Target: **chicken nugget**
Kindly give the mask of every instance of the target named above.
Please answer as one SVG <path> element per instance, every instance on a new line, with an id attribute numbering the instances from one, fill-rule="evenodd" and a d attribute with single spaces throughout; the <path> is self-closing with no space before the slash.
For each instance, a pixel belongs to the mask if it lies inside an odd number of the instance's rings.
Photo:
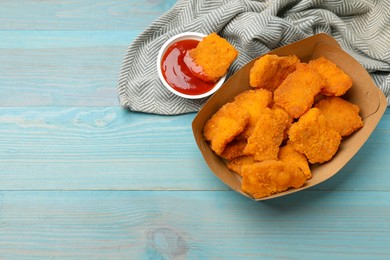
<path id="1" fill-rule="evenodd" d="M 291 163 L 298 167 L 302 170 L 308 180 L 309 179 L 313 176 L 312 175 L 307 158 L 302 154 L 294 149 L 293 145 L 291 143 L 287 143 L 286 145 L 280 148 L 279 155 L 279 160 L 282 161 Z"/>
<path id="2" fill-rule="evenodd" d="M 294 119 L 288 114 L 286 110 L 280 107 L 275 104 L 272 104 L 271 108 L 274 112 L 279 121 L 280 122 L 286 125 L 286 127 L 284 133 L 284 139 L 288 138 L 288 131 L 292 124 Z"/>
<path id="3" fill-rule="evenodd" d="M 227 167 L 232 171 L 233 171 L 241 176 L 242 176 L 242 167 L 245 165 L 250 165 L 256 162 L 253 157 L 254 156 L 249 155 L 247 156 L 241 156 L 236 158 L 232 160 L 227 163 Z"/>
<path id="4" fill-rule="evenodd" d="M 297 65 L 297 69 L 292 73 L 288 75 L 284 82 L 274 91 L 274 100 L 275 104 L 283 108 L 294 118 L 298 118 L 306 112 L 312 107 L 314 100 L 316 96 L 320 91 L 324 85 L 324 81 L 318 73 L 318 72 L 312 69 L 307 65 L 307 64 L 301 63 Z"/>
<path id="5" fill-rule="evenodd" d="M 280 56 L 267 54 L 261 57 L 255 62 L 250 71 L 249 78 L 250 86 L 256 88 L 264 88 L 273 91 L 280 85 L 289 74 L 295 70 L 296 64 L 300 62 L 299 58 L 294 55 L 284 56 Z"/>
<path id="6" fill-rule="evenodd" d="M 225 159 L 230 161 L 236 158 L 244 155 L 244 153 L 243 151 L 247 143 L 247 141 L 243 139 L 237 139 L 238 138 L 235 139 L 229 143 L 228 143 L 223 151 L 220 156 Z"/>
<path id="7" fill-rule="evenodd" d="M 341 136 L 347 136 L 351 134 L 362 127 L 363 127 L 363 122 L 359 114 L 360 108 L 356 105 L 349 102 L 339 97 L 328 97 L 323 99 L 315 105 L 324 115 L 334 128 L 338 131 Z"/>
<path id="8" fill-rule="evenodd" d="M 234 137 L 241 133 L 244 129 L 249 120 L 249 114 L 243 109 L 239 106 L 233 103 L 227 103 L 218 110 L 206 123 L 204 127 L 204 134 L 205 140 L 211 142 L 211 148 L 216 154 L 220 155 L 223 151 L 228 143 L 232 141 Z"/>
<path id="9" fill-rule="evenodd" d="M 226 74 L 228 69 L 237 56 L 238 52 L 227 40 L 219 36 L 217 33 L 213 32 L 202 39 L 197 46 L 197 47 L 189 51 L 185 59 L 186 64 L 190 64 L 189 68 L 195 76 L 207 82 L 215 82 L 219 80 L 222 76 Z M 192 59 L 193 64 L 187 60 L 188 58 Z"/>
<path id="10" fill-rule="evenodd" d="M 255 90 L 249 90 L 242 93 L 235 97 L 234 103 L 240 106 L 246 110 L 249 114 L 250 118 L 248 124 L 246 128 L 242 134 L 245 139 L 249 138 L 253 131 L 259 118 L 262 109 L 269 106 L 272 100 L 272 92 L 264 89 L 257 89 Z"/>
<path id="11" fill-rule="evenodd" d="M 337 151 L 341 142 L 341 136 L 330 124 L 322 113 L 318 108 L 311 108 L 308 112 L 301 116 L 299 120 L 290 127 L 289 134 L 289 139 L 291 143 L 297 151 L 305 155 L 308 159 L 310 163 L 322 163 L 330 160 Z"/>
<path id="12" fill-rule="evenodd" d="M 322 94 L 329 96 L 340 96 L 344 94 L 348 89 L 352 87 L 352 78 L 348 75 L 335 64 L 329 60 L 323 57 L 318 58 L 309 62 L 309 66 L 317 70 L 322 77 L 323 77 L 325 81 L 325 85 L 321 91 Z"/>
<path id="13" fill-rule="evenodd" d="M 302 170 L 291 163 L 273 160 L 266 160 L 268 161 L 257 162 L 253 164 L 243 165 L 242 168 L 242 181 L 241 190 L 256 199 L 272 195 L 286 190 L 290 188 L 299 188 L 303 186 L 306 180 L 306 177 Z"/>
<path id="14" fill-rule="evenodd" d="M 258 121 L 252 134 L 248 139 L 248 143 L 244 150 L 244 154 L 249 155 L 254 155 L 255 160 L 259 161 L 277 159 L 280 146 L 284 138 L 284 131 L 286 128 L 286 124 L 280 120 L 273 110 L 269 108 L 264 108 L 260 114 Z"/>

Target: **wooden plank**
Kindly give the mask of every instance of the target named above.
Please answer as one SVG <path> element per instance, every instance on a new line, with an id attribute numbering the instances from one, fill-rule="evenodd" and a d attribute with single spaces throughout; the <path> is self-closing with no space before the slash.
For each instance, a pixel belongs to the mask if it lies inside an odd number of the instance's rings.
<path id="1" fill-rule="evenodd" d="M 2 125 L 0 132 L 0 171 L 2 175 L 0 185 L 1 189 L 186 189 L 226 189 L 222 183 L 211 175 L 195 145 L 190 126 L 194 115 L 190 114 L 176 117 L 165 117 L 135 113 L 131 113 L 119 107 L 108 108 L 0 108 L 0 121 Z"/>
<path id="2" fill-rule="evenodd" d="M 45 258 L 114 259 L 118 258 L 135 259 L 238 259 L 280 258 L 297 259 L 341 258 L 346 257 L 352 259 L 385 259 L 390 257 L 389 242 L 390 192 L 304 192 L 281 199 L 276 199 L 262 203 L 249 200 L 229 191 L 213 192 L 185 192 L 181 191 L 91 192 L 14 192 L 0 192 L 0 255 L 6 259 L 33 258 Z"/>
<path id="3" fill-rule="evenodd" d="M 98 189 L 111 190 L 158 190 L 162 189 L 185 190 L 227 190 L 226 186 L 213 175 L 204 162 L 192 136 L 191 124 L 194 114 L 178 116 L 160 116 L 129 112 L 119 107 L 99 107 L 77 108 L 43 107 L 9 108 L 0 108 L 0 171 L 1 175 L 0 190 L 50 190 L 54 189 L 67 190 L 94 190 Z M 390 167 L 387 163 L 390 159 L 390 112 L 387 112 L 374 133 L 352 161 L 337 175 L 328 181 L 313 188 L 315 190 L 340 190 L 387 191 L 390 187 Z"/>
<path id="4" fill-rule="evenodd" d="M 65 0 L 42 1 L 26 0 L 20 0 L 16 1 L 10 0 L 2 0 L 0 3 L 0 30 L 69 30 L 116 30 L 143 29 L 172 7 L 176 1 L 174 0 L 156 0 L 134 1 L 112 0 L 85 0 L 81 1 Z"/>
<path id="5" fill-rule="evenodd" d="M 62 50 L 66 49 L 83 48 L 120 47 L 118 46 L 126 47 L 133 41 L 135 37 L 142 33 L 142 30 L 132 29 L 126 30 L 85 30 L 81 31 L 63 30 L 0 30 L 0 50 L 3 50 L 3 58 L 6 58 L 6 51 L 19 50 L 23 49 L 27 51 L 34 50 L 51 50 L 53 51 L 57 49 Z M 10 61 L 12 56 L 8 57 Z"/>
<path id="6" fill-rule="evenodd" d="M 47 31 L 41 32 L 32 31 L 18 32 L 12 31 L 10 32 L 0 32 L 0 81 L 0 106 L 115 106 L 119 105 L 116 89 L 117 80 L 121 64 L 127 48 L 133 39 L 138 35 L 141 31 L 119 31 L 113 32 L 101 31 L 65 32 L 61 31 L 51 32 Z"/>

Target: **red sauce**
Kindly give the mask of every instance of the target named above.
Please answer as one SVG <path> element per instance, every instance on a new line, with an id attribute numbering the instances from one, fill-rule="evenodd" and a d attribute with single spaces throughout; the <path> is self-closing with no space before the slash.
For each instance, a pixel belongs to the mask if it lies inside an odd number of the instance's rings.
<path id="1" fill-rule="evenodd" d="M 170 46 L 164 55 L 161 62 L 162 69 L 162 73 L 165 79 L 172 88 L 181 93 L 189 95 L 197 95 L 205 93 L 212 89 L 215 85 L 215 82 L 211 83 L 203 81 L 193 75 L 191 71 L 185 63 L 184 60 L 187 51 L 194 48 L 198 45 L 199 41 L 195 40 L 182 40 Z"/>

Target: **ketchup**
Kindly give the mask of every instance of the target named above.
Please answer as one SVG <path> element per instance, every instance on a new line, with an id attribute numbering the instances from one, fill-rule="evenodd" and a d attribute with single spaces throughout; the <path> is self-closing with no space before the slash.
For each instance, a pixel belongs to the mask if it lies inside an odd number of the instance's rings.
<path id="1" fill-rule="evenodd" d="M 189 95 L 197 95 L 205 93 L 212 89 L 215 86 L 216 82 L 206 82 L 194 76 L 193 74 L 184 61 L 187 51 L 188 51 L 194 48 L 198 45 L 199 41 L 195 40 L 183 40 L 173 44 L 173 45 L 168 48 L 162 59 L 162 73 L 165 79 L 172 88 L 181 93 Z"/>

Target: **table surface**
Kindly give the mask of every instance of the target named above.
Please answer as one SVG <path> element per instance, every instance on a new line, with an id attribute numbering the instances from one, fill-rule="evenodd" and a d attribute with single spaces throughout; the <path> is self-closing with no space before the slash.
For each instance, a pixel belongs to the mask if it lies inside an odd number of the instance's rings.
<path id="1" fill-rule="evenodd" d="M 60 258 L 81 259 L 217 259 L 284 258 L 291 259 L 313 258 L 389 259 L 390 253 L 390 112 L 386 112 L 374 132 L 356 156 L 336 175 L 324 183 L 292 195 L 263 202 L 254 202 L 231 190 L 215 177 L 205 164 L 192 136 L 191 123 L 195 115 L 163 116 L 129 112 L 120 107 L 116 91 L 116 82 L 123 57 L 129 44 L 154 20 L 172 7 L 176 1 L 143 0 L 119 1 L 98 0 L 68 1 L 5 0 L 0 2 L 0 259 Z"/>

